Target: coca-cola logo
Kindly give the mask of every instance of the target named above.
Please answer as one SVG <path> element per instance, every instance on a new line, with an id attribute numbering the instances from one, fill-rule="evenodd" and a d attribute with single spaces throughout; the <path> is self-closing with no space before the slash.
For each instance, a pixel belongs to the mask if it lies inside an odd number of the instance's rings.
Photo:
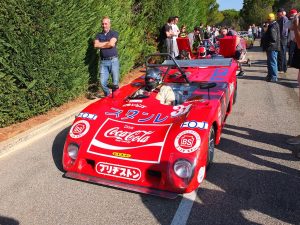
<path id="1" fill-rule="evenodd" d="M 148 141 L 150 137 L 150 135 L 154 133 L 154 131 L 136 130 L 138 131 L 128 131 L 120 129 L 120 127 L 113 127 L 105 132 L 104 135 L 107 138 L 114 138 L 115 140 L 115 141 L 128 143 L 135 142 L 140 143 L 144 143 Z"/>

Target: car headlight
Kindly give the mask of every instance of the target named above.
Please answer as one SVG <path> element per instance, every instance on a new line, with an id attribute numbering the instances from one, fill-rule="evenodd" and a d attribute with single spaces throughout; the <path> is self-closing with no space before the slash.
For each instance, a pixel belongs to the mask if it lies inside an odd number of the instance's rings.
<path id="1" fill-rule="evenodd" d="M 74 160 L 76 160 L 78 153 L 79 147 L 78 145 L 74 143 L 70 143 L 67 148 L 68 153 L 69 157 L 73 159 Z"/>
<path id="2" fill-rule="evenodd" d="M 173 168 L 174 168 L 174 170 L 175 174 L 181 178 L 190 178 L 192 175 L 192 164 L 188 161 L 183 159 L 179 159 L 181 160 L 176 161 Z"/>

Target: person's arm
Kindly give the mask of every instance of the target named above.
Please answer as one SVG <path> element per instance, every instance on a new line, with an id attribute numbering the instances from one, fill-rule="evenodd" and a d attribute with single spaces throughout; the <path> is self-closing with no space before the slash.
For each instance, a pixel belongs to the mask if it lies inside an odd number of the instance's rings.
<path id="1" fill-rule="evenodd" d="M 293 28 L 295 35 L 295 40 L 299 49 L 300 49 L 300 23 L 299 21 L 300 17 L 300 13 L 298 13 L 295 17 L 293 21 Z"/>
<path id="2" fill-rule="evenodd" d="M 113 38 L 109 39 L 111 40 L 106 42 L 100 42 L 97 38 L 94 42 L 94 48 L 98 48 L 100 49 L 107 48 L 111 48 L 115 47 L 117 40 L 114 36 Z"/>
<path id="3" fill-rule="evenodd" d="M 277 30 L 276 24 L 272 24 L 274 25 L 271 27 L 270 33 L 269 40 L 271 43 L 275 43 L 277 39 L 277 32 L 281 33 L 280 32 L 279 25 Z"/>
<path id="4" fill-rule="evenodd" d="M 166 31 L 166 36 L 169 38 L 174 36 L 174 34 L 172 30 L 171 29 L 168 31 Z"/>

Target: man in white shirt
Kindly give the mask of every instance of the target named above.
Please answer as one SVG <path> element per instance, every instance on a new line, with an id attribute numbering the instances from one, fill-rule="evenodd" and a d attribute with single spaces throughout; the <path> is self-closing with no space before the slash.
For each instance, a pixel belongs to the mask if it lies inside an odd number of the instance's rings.
<path id="1" fill-rule="evenodd" d="M 179 54 L 179 50 L 178 48 L 176 39 L 177 39 L 180 32 L 180 31 L 177 24 L 179 20 L 179 17 L 178 16 L 174 16 L 174 23 L 172 24 L 173 38 L 173 54 L 172 56 L 176 58 L 176 56 L 177 58 Z"/>

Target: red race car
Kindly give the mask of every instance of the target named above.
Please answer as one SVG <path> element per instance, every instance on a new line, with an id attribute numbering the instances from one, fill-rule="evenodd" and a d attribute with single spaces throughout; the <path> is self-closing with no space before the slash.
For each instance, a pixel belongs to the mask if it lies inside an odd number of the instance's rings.
<path id="1" fill-rule="evenodd" d="M 121 88 L 112 85 L 112 94 L 90 105 L 80 112 L 71 127 L 65 143 L 63 154 L 63 167 L 66 172 L 65 176 L 70 178 L 169 198 L 175 198 L 178 194 L 187 193 L 197 189 L 205 177 L 208 166 L 212 163 L 214 154 L 214 146 L 220 142 L 221 133 L 227 117 L 230 113 L 237 94 L 237 87 L 236 72 L 238 68 L 237 62 L 231 58 L 212 59 L 176 60 L 169 55 L 161 53 L 150 55 L 146 61 L 146 74 Z M 161 80 L 157 82 L 158 86 L 153 89 L 145 91 L 145 86 L 152 80 L 147 78 L 149 71 L 161 71 Z M 174 101 L 165 104 L 157 98 L 163 90 L 174 93 Z M 157 64 L 157 58 L 166 57 Z"/>

